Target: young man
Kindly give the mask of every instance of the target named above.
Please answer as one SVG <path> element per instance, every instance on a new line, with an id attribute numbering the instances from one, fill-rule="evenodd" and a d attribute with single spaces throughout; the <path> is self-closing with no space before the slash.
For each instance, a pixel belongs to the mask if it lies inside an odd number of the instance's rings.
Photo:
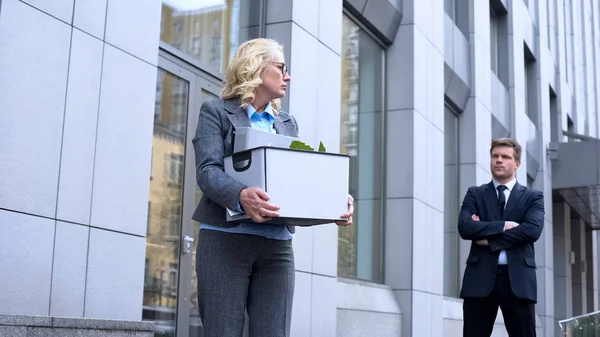
<path id="1" fill-rule="evenodd" d="M 519 144 L 513 139 L 503 138 L 492 141 L 490 168 L 494 179 L 490 183 L 468 189 L 460 211 L 458 228 L 461 238 L 472 241 L 460 296 L 464 299 L 463 308 L 464 320 L 463 337 L 486 337 L 491 335 L 499 306 L 502 311 L 507 332 L 512 337 L 535 337 L 535 304 L 537 300 L 537 288 L 534 243 L 540 237 L 544 223 L 544 202 L 542 192 L 533 190 L 519 184 L 516 180 L 516 171 L 520 167 L 522 150 Z"/>

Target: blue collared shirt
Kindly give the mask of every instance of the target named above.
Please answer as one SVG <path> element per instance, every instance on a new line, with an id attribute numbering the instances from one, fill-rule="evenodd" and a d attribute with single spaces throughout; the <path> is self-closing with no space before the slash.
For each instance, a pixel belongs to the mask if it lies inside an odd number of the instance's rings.
<path id="1" fill-rule="evenodd" d="M 204 229 L 216 230 L 230 233 L 247 234 L 262 236 L 273 239 L 284 240 L 290 240 L 295 236 L 288 230 L 287 226 L 252 223 L 240 223 L 239 225 L 230 228 L 201 224 L 201 228 Z M 248 117 L 253 128 L 260 129 L 268 132 L 275 133 L 274 124 L 274 118 L 271 105 L 269 102 L 265 109 L 262 113 L 258 113 L 252 105 L 248 105 L 247 111 Z"/>

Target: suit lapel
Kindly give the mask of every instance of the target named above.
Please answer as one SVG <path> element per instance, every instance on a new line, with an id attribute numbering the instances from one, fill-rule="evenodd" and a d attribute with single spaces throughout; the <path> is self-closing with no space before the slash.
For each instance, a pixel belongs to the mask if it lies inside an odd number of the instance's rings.
<path id="1" fill-rule="evenodd" d="M 224 107 L 227 112 L 227 116 L 234 128 L 247 127 L 252 127 L 246 111 L 240 104 L 240 99 L 234 99 L 224 100 Z M 274 128 L 278 134 L 290 136 L 294 136 L 295 126 L 293 123 L 289 123 L 290 116 L 274 115 Z"/>
<path id="2" fill-rule="evenodd" d="M 494 219 L 499 220 L 501 219 L 499 211 L 497 194 L 494 186 L 493 182 L 490 182 L 486 187 L 486 192 L 485 197 L 486 201 L 488 204 L 489 209 L 491 209 L 494 217 Z"/>
<path id="3" fill-rule="evenodd" d="M 503 219 L 507 219 L 507 216 L 510 215 L 515 206 L 516 205 L 517 205 L 524 192 L 524 187 L 516 182 L 513 189 L 510 193 L 503 215 L 504 215 Z"/>
<path id="4" fill-rule="evenodd" d="M 247 110 L 242 107 L 240 103 L 239 99 L 230 99 L 225 101 L 225 109 L 227 112 L 227 116 L 229 120 L 235 129 L 241 127 L 251 127 L 251 124 L 247 114 Z"/>
<path id="5" fill-rule="evenodd" d="M 286 116 L 287 117 L 284 117 L 280 115 L 275 115 L 274 118 L 274 127 L 277 133 L 282 135 L 293 136 L 295 131 L 295 126 L 291 123 L 286 123 L 290 118 Z"/>

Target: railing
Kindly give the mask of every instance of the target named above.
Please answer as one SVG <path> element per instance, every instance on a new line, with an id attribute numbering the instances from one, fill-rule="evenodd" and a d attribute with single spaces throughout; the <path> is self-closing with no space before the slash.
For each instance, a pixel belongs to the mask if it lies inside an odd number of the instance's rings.
<path id="1" fill-rule="evenodd" d="M 561 329 L 561 336 L 572 337 L 600 337 L 600 311 L 595 312 L 563 320 L 558 322 Z"/>

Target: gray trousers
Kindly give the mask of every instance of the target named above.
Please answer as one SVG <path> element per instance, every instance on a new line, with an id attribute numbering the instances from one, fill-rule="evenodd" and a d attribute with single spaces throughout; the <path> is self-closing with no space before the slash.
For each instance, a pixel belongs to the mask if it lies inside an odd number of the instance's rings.
<path id="1" fill-rule="evenodd" d="M 249 318 L 249 337 L 289 337 L 290 331 L 295 275 L 293 250 L 291 240 L 278 240 L 252 235 L 227 233 L 213 230 L 200 230 L 196 254 L 196 270 L 198 282 L 198 300 L 200 317 L 204 327 L 204 337 L 243 337 L 246 310 Z"/>

